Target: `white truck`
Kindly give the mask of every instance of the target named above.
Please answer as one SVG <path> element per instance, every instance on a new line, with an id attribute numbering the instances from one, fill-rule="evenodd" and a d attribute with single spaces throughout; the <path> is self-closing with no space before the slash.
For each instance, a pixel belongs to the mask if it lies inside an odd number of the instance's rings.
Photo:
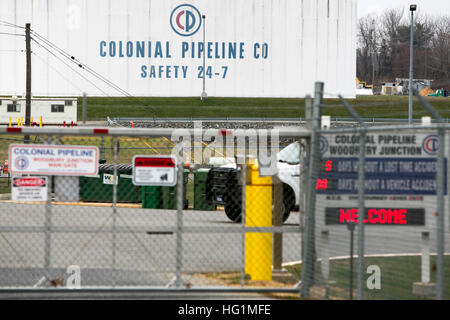
<path id="1" fill-rule="evenodd" d="M 229 219 L 235 222 L 241 222 L 242 200 L 242 186 L 240 180 L 240 171 L 234 163 L 213 168 L 209 172 L 206 184 L 206 198 L 209 204 L 224 205 L 226 214 Z M 287 220 L 291 211 L 298 209 L 300 197 L 300 146 L 299 142 L 294 142 L 279 152 L 277 158 L 278 178 L 281 180 L 283 188 L 283 223 Z"/>

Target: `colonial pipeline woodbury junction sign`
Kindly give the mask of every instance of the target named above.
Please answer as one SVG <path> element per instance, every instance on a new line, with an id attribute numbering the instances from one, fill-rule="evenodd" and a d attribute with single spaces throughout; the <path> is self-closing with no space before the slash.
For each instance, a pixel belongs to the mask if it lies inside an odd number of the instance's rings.
<path id="1" fill-rule="evenodd" d="M 78 146 L 56 145 L 40 145 L 32 144 L 24 145 L 12 144 L 9 148 L 9 157 L 10 171 L 12 175 L 47 175 L 70 176 L 96 176 L 98 172 L 99 151 L 97 146 Z"/>
<path id="2" fill-rule="evenodd" d="M 365 200 L 366 208 L 363 219 L 364 223 L 372 225 L 425 226 L 437 209 L 436 205 L 437 185 L 436 177 L 437 165 L 438 138 L 436 133 L 428 132 L 395 134 L 387 133 L 374 133 L 366 135 L 365 186 Z M 359 158 L 359 135 L 353 134 L 321 135 L 320 147 L 322 159 L 316 186 L 318 209 L 325 225 L 329 226 L 342 224 L 358 219 L 358 194 L 360 186 L 358 182 Z M 444 195 L 448 194 L 447 178 L 448 162 L 446 157 L 445 162 L 445 175 Z"/>

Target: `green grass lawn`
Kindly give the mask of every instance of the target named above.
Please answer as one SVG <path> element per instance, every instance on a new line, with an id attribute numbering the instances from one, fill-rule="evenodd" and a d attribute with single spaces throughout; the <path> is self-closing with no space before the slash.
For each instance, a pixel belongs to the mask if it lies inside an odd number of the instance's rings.
<path id="1" fill-rule="evenodd" d="M 211 97 L 203 102 L 197 97 L 177 98 L 142 97 L 122 98 L 107 98 L 93 97 L 87 99 L 87 120 L 105 120 L 107 116 L 112 117 L 206 117 L 274 117 L 287 118 L 304 117 L 305 99 L 270 98 L 223 98 Z M 408 118 L 408 96 L 359 96 L 355 99 L 347 99 L 362 117 L 393 118 Z M 348 112 L 338 99 L 325 99 L 323 105 L 323 114 L 335 117 L 350 117 Z M 428 97 L 430 102 L 441 114 L 445 118 L 450 118 L 450 98 L 434 97 Z M 428 114 L 416 98 L 414 104 L 414 118 L 420 118 Z M 78 98 L 78 119 L 81 120 L 82 113 L 81 98 Z"/>
<path id="2" fill-rule="evenodd" d="M 366 281 L 370 274 L 364 274 L 364 299 L 394 299 L 399 300 L 424 299 L 424 297 L 418 296 L 412 294 L 412 288 L 413 282 L 420 282 L 421 278 L 421 258 L 418 256 L 410 256 L 406 257 L 375 257 L 365 258 L 365 271 L 369 265 L 379 265 L 381 272 L 381 290 L 369 290 L 366 285 Z M 337 282 L 331 286 L 330 293 L 330 298 L 341 299 L 349 299 L 349 282 L 350 263 L 349 259 L 344 259 L 340 260 L 330 260 L 330 273 L 329 280 Z M 450 299 L 450 256 L 445 256 L 445 299 Z M 353 296 L 356 300 L 357 274 L 357 256 L 354 260 L 353 286 L 354 290 Z M 301 265 L 286 267 L 298 279 L 300 279 L 301 269 Z M 317 263 L 316 269 L 316 281 L 320 284 L 320 263 Z M 436 282 L 436 271 L 431 269 L 431 282 Z M 430 266 L 434 266 L 436 262 L 436 256 L 431 256 Z"/>

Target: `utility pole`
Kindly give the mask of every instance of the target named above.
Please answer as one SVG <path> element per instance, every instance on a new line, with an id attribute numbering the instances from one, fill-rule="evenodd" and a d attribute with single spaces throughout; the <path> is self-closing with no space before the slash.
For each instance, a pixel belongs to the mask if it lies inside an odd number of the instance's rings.
<path id="1" fill-rule="evenodd" d="M 417 7 L 417 5 L 410 5 L 411 16 L 410 39 L 410 69 L 409 76 L 410 74 L 409 83 L 409 104 L 408 121 L 409 125 L 411 125 L 413 121 L 413 115 L 412 117 L 413 109 L 413 59 L 413 55 L 414 33 L 414 11 L 416 11 Z"/>
<path id="2" fill-rule="evenodd" d="M 201 95 L 201 99 L 202 101 L 206 101 L 207 100 L 207 96 L 205 84 L 206 78 L 206 55 L 205 57 L 206 51 L 206 24 L 205 26 L 206 16 L 202 14 L 203 32 L 203 77 L 203 90 Z"/>
<path id="3" fill-rule="evenodd" d="M 25 117 L 25 121 L 24 125 L 30 127 L 31 107 L 31 46 L 30 27 L 30 23 L 27 23 L 25 29 L 26 51 L 26 102 Z M 29 143 L 30 138 L 29 135 L 24 135 L 24 143 Z"/>

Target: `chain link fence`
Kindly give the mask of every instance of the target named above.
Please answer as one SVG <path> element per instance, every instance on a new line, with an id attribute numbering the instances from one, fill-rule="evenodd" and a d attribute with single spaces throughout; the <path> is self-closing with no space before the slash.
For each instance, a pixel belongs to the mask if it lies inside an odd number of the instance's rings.
<path id="1" fill-rule="evenodd" d="M 334 128 L 321 122 L 323 84 L 316 84 L 314 102 L 307 98 L 307 128 L 203 130 L 201 124 L 188 129 L 64 128 L 0 128 L 0 158 L 8 159 L 9 186 L 2 186 L 0 205 L 0 290 L 63 288 L 118 290 L 213 291 L 276 293 L 280 297 L 323 299 L 448 299 L 449 292 L 449 223 L 448 176 L 450 149 L 449 125 L 444 122 L 428 102 L 420 98 L 421 105 L 435 118 L 436 124 L 367 126 L 345 100 L 341 100 L 359 125 Z M 176 160 L 176 166 L 164 171 L 152 171 L 161 183 L 144 185 L 136 183 L 135 157 L 165 157 Z M 176 176 L 177 184 L 162 183 Z"/>
<path id="2" fill-rule="evenodd" d="M 133 288 L 167 290 L 180 289 L 193 291 L 197 289 L 278 292 L 299 297 L 298 277 L 285 266 L 301 259 L 301 200 L 300 145 L 308 144 L 309 132 L 297 128 L 277 130 L 272 144 L 265 131 L 212 130 L 201 135 L 193 142 L 194 130 L 102 128 L 12 128 L 1 128 L 0 157 L 10 160 L 11 187 L 4 188 L 0 208 L 0 286 L 2 290 L 58 288 L 105 289 Z M 173 186 L 143 186 L 134 184 L 133 157 L 138 156 L 170 156 L 177 159 L 177 184 Z M 258 167 L 257 158 L 264 145 L 268 149 L 269 173 Z M 279 146 L 278 136 L 288 142 Z M 281 179 L 274 184 L 276 170 Z M 278 217 L 275 222 L 272 212 Z"/>
<path id="3" fill-rule="evenodd" d="M 296 265 L 302 276 L 302 296 L 319 299 L 449 299 L 450 289 L 449 246 L 448 175 L 450 150 L 449 141 L 450 127 L 444 122 L 427 101 L 419 97 L 421 104 L 436 120 L 437 124 L 367 126 L 349 104 L 341 98 L 343 103 L 359 125 L 351 127 L 338 128 L 321 127 L 319 122 L 322 116 L 321 93 L 324 87 L 318 83 L 314 108 L 311 161 L 308 188 L 308 209 L 306 214 L 305 237 L 305 253 L 302 265 Z"/>

